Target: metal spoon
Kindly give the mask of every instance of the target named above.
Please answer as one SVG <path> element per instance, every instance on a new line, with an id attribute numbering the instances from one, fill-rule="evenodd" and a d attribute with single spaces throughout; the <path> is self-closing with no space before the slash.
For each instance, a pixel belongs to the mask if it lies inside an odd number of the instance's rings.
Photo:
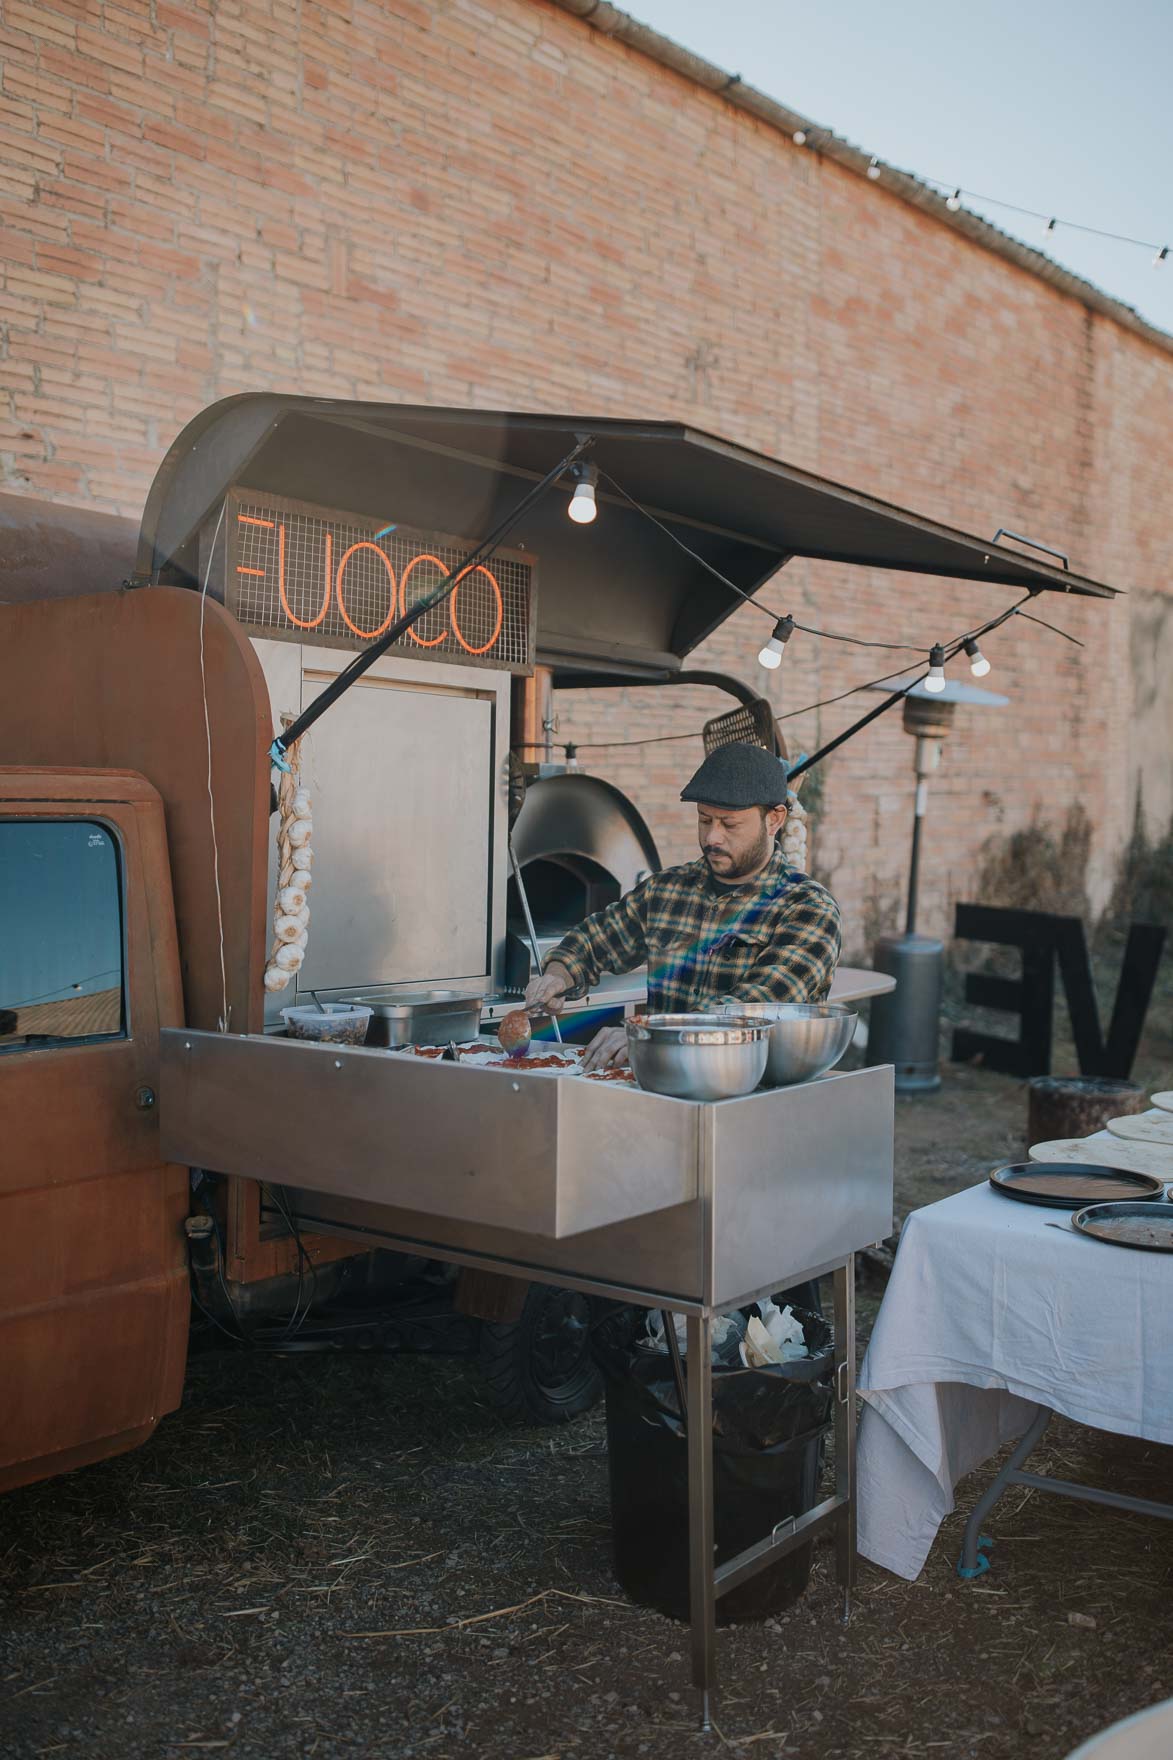
<path id="1" fill-rule="evenodd" d="M 541 957 L 537 934 L 522 876 L 521 867 L 514 848 L 511 832 L 508 839 L 508 851 L 518 894 L 522 907 L 534 963 L 534 974 L 541 974 Z M 557 1015 L 551 1014 L 550 1018 L 553 1025 L 555 1038 L 559 1044 L 563 1041 Z"/>

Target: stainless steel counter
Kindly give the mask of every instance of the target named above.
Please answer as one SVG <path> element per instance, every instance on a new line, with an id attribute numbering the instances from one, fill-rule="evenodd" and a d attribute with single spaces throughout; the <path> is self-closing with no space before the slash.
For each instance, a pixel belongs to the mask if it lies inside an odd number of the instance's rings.
<path id="1" fill-rule="evenodd" d="M 161 1034 L 160 1126 L 167 1159 L 285 1185 L 297 1220 L 309 1228 L 686 1314 L 693 1678 L 708 1700 L 715 1678 L 715 1598 L 823 1529 L 834 1529 L 838 1572 L 847 1596 L 855 1568 L 853 1253 L 891 1232 L 893 1168 L 893 1072 L 889 1066 L 833 1073 L 811 1083 L 712 1104 L 675 1100 L 615 1084 L 419 1059 L 373 1050 L 170 1030 Z M 717 1570 L 712 1570 L 711 1327 L 715 1314 L 824 1272 L 835 1277 L 836 1492 Z"/>

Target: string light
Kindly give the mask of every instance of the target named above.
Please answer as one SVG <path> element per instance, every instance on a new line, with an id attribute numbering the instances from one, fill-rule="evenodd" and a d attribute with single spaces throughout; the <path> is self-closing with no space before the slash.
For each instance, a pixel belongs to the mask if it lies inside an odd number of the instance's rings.
<path id="1" fill-rule="evenodd" d="M 1167 261 L 1172 247 L 1064 219 L 1046 212 L 1035 210 L 921 174 L 904 172 L 899 175 L 943 193 L 947 210 L 956 213 L 962 208 L 962 197 L 968 197 L 970 201 L 994 206 L 1042 222 L 1044 236 L 1050 238 L 1061 228 L 1154 251 L 1153 266 L 1160 267 Z M 878 181 L 886 168 L 876 155 L 870 155 L 865 174 L 869 180 Z M 796 146 L 803 147 L 812 140 L 812 128 L 801 126 L 792 131 L 791 138 Z"/>
<path id="2" fill-rule="evenodd" d="M 568 508 L 568 514 L 572 521 L 579 524 L 593 523 L 597 515 L 596 490 L 598 471 L 596 466 L 588 463 L 575 466 L 571 473 L 577 480 Z"/>
<path id="3" fill-rule="evenodd" d="M 971 667 L 971 672 L 974 677 L 985 677 L 991 670 L 991 663 L 983 654 L 976 639 L 966 639 L 963 645 L 965 652 L 970 659 Z"/>
<path id="4" fill-rule="evenodd" d="M 924 683 L 925 691 L 936 694 L 944 691 L 946 684 L 944 669 L 945 657 L 944 647 L 938 644 L 930 649 L 930 668 Z"/>
<path id="5" fill-rule="evenodd" d="M 786 615 L 777 621 L 771 636 L 759 652 L 758 657 L 759 664 L 768 670 L 775 670 L 781 665 L 786 645 L 793 633 L 795 626 L 793 616 Z"/>
<path id="6" fill-rule="evenodd" d="M 1044 237 L 1050 238 L 1060 230 L 1073 231 L 1119 243 L 1131 245 L 1154 252 L 1153 267 L 1159 266 L 1167 260 L 1172 247 L 1076 222 L 1043 211 L 1035 210 L 935 178 L 918 174 L 915 180 L 945 195 L 945 206 L 954 213 L 961 208 L 963 196 L 970 201 L 1004 209 L 1009 212 L 1041 222 Z"/>

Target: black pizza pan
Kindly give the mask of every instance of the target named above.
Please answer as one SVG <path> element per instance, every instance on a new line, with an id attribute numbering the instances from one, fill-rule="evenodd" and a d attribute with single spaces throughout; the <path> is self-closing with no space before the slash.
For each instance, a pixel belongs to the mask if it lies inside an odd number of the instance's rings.
<path id="1" fill-rule="evenodd" d="M 1147 1203 L 1163 1197 L 1164 1183 L 1154 1176 L 1103 1165 L 1073 1162 L 1067 1163 L 1028 1162 L 1001 1167 L 988 1177 L 991 1187 L 1005 1197 L 1030 1204 L 1079 1212 L 1091 1205 L 1107 1202 Z"/>
<path id="2" fill-rule="evenodd" d="M 1111 1202 L 1089 1206 L 1073 1216 L 1071 1226 L 1080 1233 L 1112 1244 L 1146 1251 L 1173 1252 L 1173 1205 L 1154 1206 L 1148 1201 Z"/>

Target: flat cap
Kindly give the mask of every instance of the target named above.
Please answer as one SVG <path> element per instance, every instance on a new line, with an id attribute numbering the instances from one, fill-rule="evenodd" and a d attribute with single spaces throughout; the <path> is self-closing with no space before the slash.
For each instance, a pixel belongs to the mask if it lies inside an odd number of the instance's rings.
<path id="1" fill-rule="evenodd" d="M 707 757 L 681 793 L 680 800 L 706 803 L 735 810 L 757 806 L 772 807 L 785 802 L 787 793 L 787 770 L 783 763 L 759 746 L 747 743 L 735 743 L 719 747 Z"/>

